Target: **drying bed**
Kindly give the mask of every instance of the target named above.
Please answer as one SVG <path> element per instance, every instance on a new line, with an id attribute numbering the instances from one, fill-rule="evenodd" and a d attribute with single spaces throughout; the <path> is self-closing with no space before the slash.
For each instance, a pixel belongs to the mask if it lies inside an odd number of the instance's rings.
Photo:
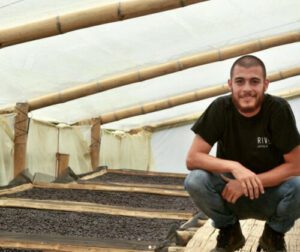
<path id="1" fill-rule="evenodd" d="M 135 208 L 157 209 L 164 210 L 169 210 L 193 212 L 197 211 L 196 207 L 189 197 L 177 196 L 161 195 L 148 193 L 111 191 L 100 191 L 76 189 L 57 189 L 35 188 L 12 194 L 2 195 L 2 197 L 15 198 L 21 198 L 43 200 L 63 200 L 81 202 L 87 202 L 101 204 L 103 205 L 120 206 Z"/>
<path id="2" fill-rule="evenodd" d="M 183 186 L 184 181 L 184 177 L 179 177 L 163 176 L 155 175 L 157 176 L 141 175 L 131 174 L 111 173 L 109 172 L 102 175 L 88 180 L 90 182 L 114 183 L 116 182 L 119 183 L 132 183 L 147 184 L 151 184 L 172 185 L 178 185 Z"/>
<path id="3" fill-rule="evenodd" d="M 104 214 L 84 213 L 30 209 L 18 208 L 6 208 L 0 207 L 0 232 L 13 233 L 18 233 L 34 235 L 39 235 L 44 234 L 49 237 L 54 236 L 59 236 L 72 239 L 76 238 L 80 239 L 91 238 L 101 241 L 117 241 L 121 243 L 135 242 L 146 248 L 152 248 L 165 241 L 171 228 L 177 228 L 186 221 L 180 220 L 156 219 L 109 215 Z"/>

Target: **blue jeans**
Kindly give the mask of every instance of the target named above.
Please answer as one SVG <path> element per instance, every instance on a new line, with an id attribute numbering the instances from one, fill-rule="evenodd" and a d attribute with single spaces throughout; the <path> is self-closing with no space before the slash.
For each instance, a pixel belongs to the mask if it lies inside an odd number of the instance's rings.
<path id="1" fill-rule="evenodd" d="M 276 231 L 284 233 L 292 228 L 296 219 L 300 217 L 300 177 L 295 177 L 275 187 L 265 188 L 265 193 L 260 195 L 258 199 L 252 200 L 244 196 L 240 197 L 234 204 L 229 203 L 222 198 L 221 194 L 226 184 L 226 182 L 217 174 L 208 172 L 204 170 L 194 170 L 189 173 L 185 180 L 185 188 L 188 192 L 196 205 L 201 210 L 210 218 L 213 220 L 213 226 L 216 228 L 224 227 L 233 224 L 238 220 L 252 218 L 266 221 L 270 227 Z"/>

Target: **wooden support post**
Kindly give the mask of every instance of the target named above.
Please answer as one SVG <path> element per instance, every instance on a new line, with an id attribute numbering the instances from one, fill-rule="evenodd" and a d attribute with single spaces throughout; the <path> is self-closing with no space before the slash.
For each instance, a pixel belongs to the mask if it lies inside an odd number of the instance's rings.
<path id="1" fill-rule="evenodd" d="M 69 154 L 57 153 L 56 152 L 57 166 L 57 176 L 58 178 L 63 176 L 66 175 L 67 170 L 69 163 Z"/>
<path id="2" fill-rule="evenodd" d="M 15 177 L 24 171 L 26 164 L 26 148 L 28 132 L 28 113 L 29 107 L 28 103 L 17 103 L 15 107 L 15 111 L 17 114 L 15 120 L 14 128 L 15 132 L 14 143 L 14 177 Z"/>
<path id="3" fill-rule="evenodd" d="M 92 118 L 91 136 L 90 154 L 91 156 L 91 164 L 93 169 L 97 168 L 99 165 L 100 147 L 100 137 L 101 139 L 100 133 L 100 129 L 101 127 L 99 118 L 94 118 L 93 120 Z"/>

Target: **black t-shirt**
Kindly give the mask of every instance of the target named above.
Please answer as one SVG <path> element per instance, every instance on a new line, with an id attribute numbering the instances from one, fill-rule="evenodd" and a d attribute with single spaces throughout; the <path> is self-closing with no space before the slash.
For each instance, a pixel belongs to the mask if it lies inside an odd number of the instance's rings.
<path id="1" fill-rule="evenodd" d="M 259 173 L 269 170 L 283 163 L 284 161 L 283 155 L 289 152 L 295 147 L 300 144 L 300 136 L 298 131 L 293 113 L 287 101 L 281 98 L 266 94 L 260 112 L 252 117 L 245 117 L 238 112 L 233 103 L 231 95 L 223 96 L 216 99 L 207 109 L 193 126 L 192 129 L 195 133 L 200 135 L 204 140 L 212 146 L 217 142 L 217 156 L 224 159 L 237 161 L 254 172 Z"/>

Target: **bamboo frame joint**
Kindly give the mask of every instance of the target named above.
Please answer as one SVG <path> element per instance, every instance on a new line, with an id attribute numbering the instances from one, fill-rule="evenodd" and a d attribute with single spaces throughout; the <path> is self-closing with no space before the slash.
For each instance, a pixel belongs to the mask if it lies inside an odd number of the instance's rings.
<path id="1" fill-rule="evenodd" d="M 57 16 L 56 19 L 56 25 L 57 31 L 60 33 L 58 34 L 63 34 L 61 22 L 60 20 L 60 16 Z"/>
<path id="2" fill-rule="evenodd" d="M 180 0 L 180 3 L 181 7 L 185 7 L 186 5 L 186 4 L 185 0 Z"/>
<path id="3" fill-rule="evenodd" d="M 118 4 L 117 14 L 120 21 L 124 20 L 125 16 L 125 15 L 122 14 L 122 8 L 121 4 L 122 4 L 120 0 Z"/>

